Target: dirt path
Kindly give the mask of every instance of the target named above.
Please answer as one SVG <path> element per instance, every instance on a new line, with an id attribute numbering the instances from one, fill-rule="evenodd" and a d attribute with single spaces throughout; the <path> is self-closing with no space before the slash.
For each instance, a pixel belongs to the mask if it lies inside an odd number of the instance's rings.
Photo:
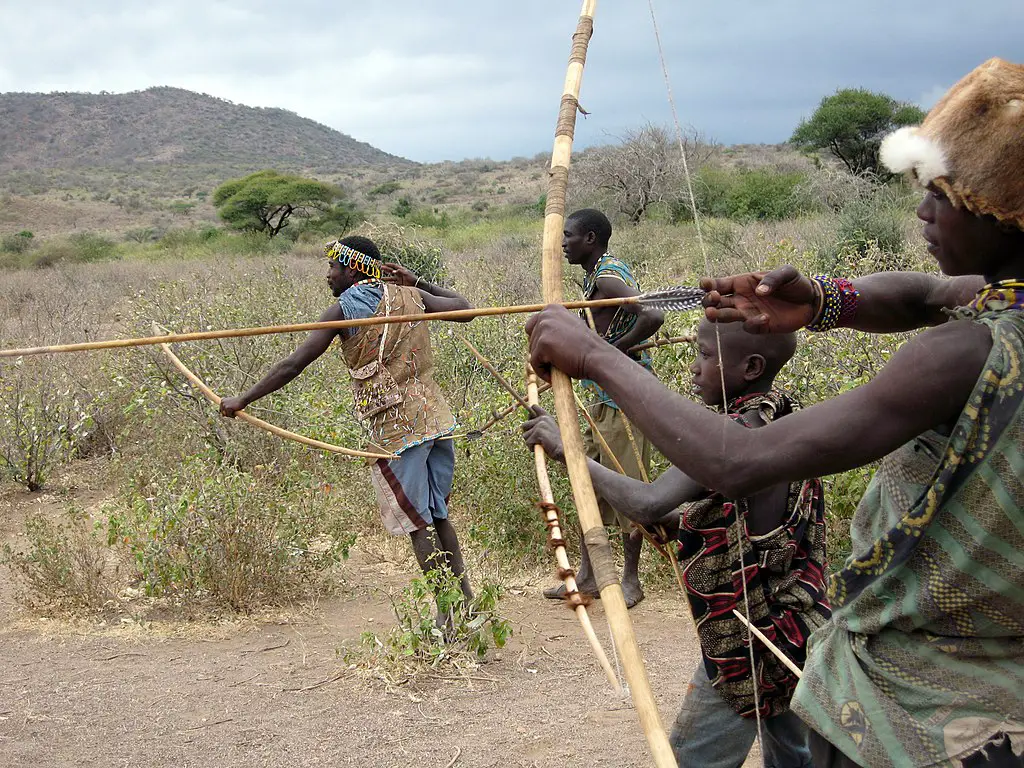
<path id="1" fill-rule="evenodd" d="M 217 624 L 135 624 L 125 619 L 111 627 L 30 618 L 13 604 L 5 573 L 0 586 L 0 766 L 103 766 L 168 768 L 291 765 L 467 768 L 498 766 L 549 767 L 651 765 L 632 705 L 616 698 L 593 659 L 573 617 L 565 608 L 540 598 L 541 580 L 511 587 L 501 607 L 516 632 L 507 646 L 469 676 L 392 690 L 347 668 L 338 652 L 369 628 L 381 634 L 394 622 L 388 601 L 372 582 L 398 594 L 410 575 L 395 567 L 355 559 L 344 566 L 347 588 L 341 595 L 285 617 Z M 655 594 L 631 612 L 665 724 L 670 725 L 698 655 L 691 619 L 675 594 Z M 595 626 L 610 651 L 604 612 L 598 601 L 592 611 Z M 7 540 L 15 528 L 9 516 L 0 527 Z"/>

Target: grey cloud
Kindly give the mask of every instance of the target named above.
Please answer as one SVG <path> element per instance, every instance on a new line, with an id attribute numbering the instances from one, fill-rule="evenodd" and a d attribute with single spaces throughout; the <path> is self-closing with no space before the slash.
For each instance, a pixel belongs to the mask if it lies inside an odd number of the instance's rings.
<path id="1" fill-rule="evenodd" d="M 267 0 L 153 0 L 145 5 L 129 0 L 99 0 L 85 5 L 65 0 L 19 7 L 19 34 L 9 36 L 0 52 L 0 90 L 133 90 L 155 85 L 176 85 L 257 106 L 280 106 L 327 124 L 388 151 L 418 160 L 531 155 L 549 148 L 572 34 L 580 4 L 575 0 L 527 0 L 507 5 L 449 0 L 393 0 L 389 3 L 317 0 L 293 0 L 285 5 Z M 983 5 L 866 0 L 854 6 L 811 0 L 738 0 L 703 3 L 657 0 L 658 19 L 681 119 L 724 143 L 779 141 L 826 95 L 839 87 L 864 86 L 928 106 L 954 81 L 992 54 L 1024 61 L 1024 7 L 1019 0 L 989 0 Z M 600 143 L 646 120 L 665 123 L 670 117 L 646 2 L 600 2 L 581 100 L 592 116 L 579 123 L 577 146 Z"/>

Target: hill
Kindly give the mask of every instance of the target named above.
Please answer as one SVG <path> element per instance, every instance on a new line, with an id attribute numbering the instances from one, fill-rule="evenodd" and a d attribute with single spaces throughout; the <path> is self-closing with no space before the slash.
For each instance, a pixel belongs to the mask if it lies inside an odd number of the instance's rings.
<path id="1" fill-rule="evenodd" d="M 411 162 L 384 152 L 323 125 L 282 109 L 250 107 L 178 88 L 158 87 L 124 94 L 52 93 L 0 93 L 0 173 L 47 169 L 126 168 L 142 166 L 177 165 L 225 167 L 274 167 L 279 169 L 325 172 L 353 166 L 407 165 Z"/>

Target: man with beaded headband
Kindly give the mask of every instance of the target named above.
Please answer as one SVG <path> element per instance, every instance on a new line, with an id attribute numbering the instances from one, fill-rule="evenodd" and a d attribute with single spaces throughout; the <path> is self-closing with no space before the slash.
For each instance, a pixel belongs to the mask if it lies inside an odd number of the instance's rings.
<path id="1" fill-rule="evenodd" d="M 459 577 L 466 597 L 472 595 L 455 529 L 448 520 L 448 499 L 453 483 L 455 452 L 450 438 L 456 422 L 433 376 L 433 359 L 427 323 L 419 322 L 312 331 L 304 342 L 243 395 L 222 400 L 220 413 L 230 418 L 250 403 L 286 385 L 326 351 L 337 337 L 353 383 L 356 416 L 368 434 L 371 450 L 398 455 L 396 459 L 380 459 L 371 465 L 371 475 L 385 529 L 395 535 L 409 535 L 418 561 L 424 573 L 444 563 Z M 382 262 L 377 246 L 368 237 L 350 236 L 324 246 L 329 265 L 328 284 L 337 301 L 324 312 L 319 321 L 407 315 L 469 309 L 471 304 L 457 292 L 428 282 L 400 265 Z"/>
<path id="2" fill-rule="evenodd" d="M 739 498 L 779 482 L 839 472 L 882 460 L 851 524 L 852 556 L 828 581 L 834 619 L 812 635 L 803 674 L 791 707 L 812 729 L 814 766 L 1024 766 L 1024 479 L 1024 67 L 993 58 L 956 84 L 917 127 L 901 129 L 883 142 L 881 157 L 890 170 L 909 174 L 927 190 L 918 210 L 927 247 L 946 277 L 920 273 L 880 273 L 848 281 L 805 277 L 791 267 L 704 281 L 707 319 L 741 323 L 751 333 L 788 333 L 803 327 L 825 331 L 838 325 L 882 334 L 921 328 L 869 383 L 753 431 L 722 421 L 669 390 L 645 372 L 615 359 L 563 309 L 550 307 L 528 323 L 533 362 L 540 373 L 552 365 L 577 378 L 593 377 L 670 461 L 701 484 Z"/>

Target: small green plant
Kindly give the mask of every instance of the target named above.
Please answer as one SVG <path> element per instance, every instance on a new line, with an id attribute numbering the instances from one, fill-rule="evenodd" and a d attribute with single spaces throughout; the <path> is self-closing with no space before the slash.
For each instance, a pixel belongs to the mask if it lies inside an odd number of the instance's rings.
<path id="1" fill-rule="evenodd" d="M 501 591 L 497 584 L 486 581 L 471 600 L 466 599 L 460 587 L 460 581 L 447 566 L 439 566 L 411 582 L 398 601 L 391 600 L 398 625 L 382 639 L 372 632 L 364 632 L 358 649 L 345 652 L 345 662 L 366 671 L 376 673 L 391 683 L 447 668 L 461 669 L 474 666 L 485 657 L 490 647 L 502 648 L 512 633 L 511 624 L 497 612 Z M 444 626 L 438 626 L 437 614 L 448 618 Z"/>
<path id="2" fill-rule="evenodd" d="M 403 196 L 397 200 L 395 204 L 391 207 L 390 212 L 393 216 L 400 218 L 406 218 L 411 214 L 413 209 L 412 204 L 408 197 Z"/>
<path id="3" fill-rule="evenodd" d="M 55 522 L 42 515 L 32 515 L 25 523 L 27 550 L 18 551 L 7 544 L 0 554 L 0 562 L 9 566 L 23 590 L 18 597 L 21 602 L 34 610 L 77 614 L 99 611 L 116 598 L 108 585 L 107 551 L 96 527 L 81 509 L 71 507 Z"/>

